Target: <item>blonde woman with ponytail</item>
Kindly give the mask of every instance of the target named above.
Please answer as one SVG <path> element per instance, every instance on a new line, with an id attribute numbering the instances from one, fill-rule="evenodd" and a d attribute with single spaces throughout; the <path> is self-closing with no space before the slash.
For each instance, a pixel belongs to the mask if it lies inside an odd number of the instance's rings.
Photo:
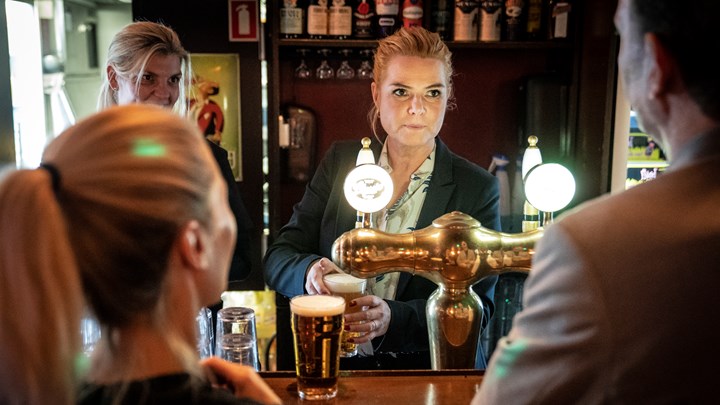
<path id="1" fill-rule="evenodd" d="M 73 125 L 47 146 L 39 169 L 11 172 L 0 185 L 0 254 L 2 301 L 0 402 L 20 403 L 137 404 L 149 403 L 236 404 L 277 403 L 281 402 L 252 368 L 222 363 L 217 358 L 201 364 L 196 350 L 195 317 L 201 307 L 211 304 L 227 286 L 227 274 L 237 229 L 227 201 L 227 188 L 198 127 L 168 110 L 156 106 L 133 104 L 111 107 Z M 79 320 L 83 309 L 82 290 L 102 329 L 102 337 L 95 348 L 87 373 L 77 374 L 73 366 L 79 350 Z M 217 378 L 226 382 L 225 389 L 210 384 Z"/>

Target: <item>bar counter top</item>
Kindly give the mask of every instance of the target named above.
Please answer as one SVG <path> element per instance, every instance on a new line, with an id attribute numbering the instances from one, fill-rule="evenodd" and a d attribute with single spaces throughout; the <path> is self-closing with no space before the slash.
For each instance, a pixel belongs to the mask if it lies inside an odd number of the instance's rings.
<path id="1" fill-rule="evenodd" d="M 297 394 L 296 375 L 291 371 L 281 371 L 261 372 L 259 373 L 282 400 L 284 404 L 322 405 L 326 404 L 359 405 L 387 404 L 396 405 L 404 404 L 445 405 L 469 404 L 482 381 L 484 370 L 398 370 L 394 371 L 340 371 L 337 397 L 330 400 L 310 401 L 300 399 Z"/>

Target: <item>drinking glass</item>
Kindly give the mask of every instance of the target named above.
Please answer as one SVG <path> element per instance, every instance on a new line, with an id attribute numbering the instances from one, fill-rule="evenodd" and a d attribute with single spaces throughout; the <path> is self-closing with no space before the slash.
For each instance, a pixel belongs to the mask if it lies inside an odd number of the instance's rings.
<path id="1" fill-rule="evenodd" d="M 214 337 L 212 318 L 212 313 L 210 309 L 206 307 L 201 308 L 196 317 L 197 325 L 197 347 L 198 353 L 201 359 L 209 357 L 213 355 L 213 335 Z"/>
<path id="2" fill-rule="evenodd" d="M 230 361 L 247 365 L 255 368 L 258 372 L 260 368 L 258 353 L 255 316 L 254 309 L 243 307 L 227 307 L 218 311 L 217 316 L 217 323 L 215 352 L 216 356 Z"/>
<path id="3" fill-rule="evenodd" d="M 330 79 L 334 77 L 334 71 L 329 64 L 328 59 L 328 55 L 331 51 L 328 49 L 321 49 L 317 52 L 323 56 L 320 66 L 316 70 L 316 77 L 319 79 Z"/>
<path id="4" fill-rule="evenodd" d="M 291 326 L 293 334 L 298 392 L 300 398 L 307 400 L 318 400 L 334 398 L 337 394 L 340 355 L 340 341 L 344 325 L 345 300 L 341 297 L 328 295 L 299 295 L 290 300 L 291 318 Z"/>
<path id="5" fill-rule="evenodd" d="M 101 336 L 101 329 L 98 321 L 90 311 L 87 308 L 81 320 L 80 334 L 83 348 L 83 352 L 86 356 L 90 356 L 93 351 L 96 344 Z"/>
<path id="6" fill-rule="evenodd" d="M 361 55 L 363 55 L 363 59 L 360 66 L 357 71 L 358 78 L 363 79 L 373 79 L 373 69 L 370 61 L 370 57 L 372 54 L 372 50 L 366 49 L 360 51 Z"/>
<path id="7" fill-rule="evenodd" d="M 218 341 L 217 356 L 225 360 L 232 362 L 250 366 L 259 371 L 256 351 L 257 347 L 256 341 L 249 335 L 244 334 L 231 333 L 222 336 Z"/>
<path id="8" fill-rule="evenodd" d="M 344 56 L 340 66 L 336 72 L 336 77 L 339 79 L 350 79 L 354 78 L 355 74 L 355 70 L 350 66 L 348 58 L 351 53 L 351 49 L 343 49 L 338 52 Z"/>
<path id="9" fill-rule="evenodd" d="M 348 305 L 346 307 L 345 314 L 358 312 L 364 309 L 359 306 L 350 306 L 349 303 L 355 299 L 365 295 L 367 280 L 359 278 L 343 273 L 331 273 L 323 276 L 323 281 L 332 294 L 343 297 Z M 347 331 L 343 330 L 341 340 L 341 357 L 352 357 L 358 354 L 358 349 L 357 344 L 346 341 L 349 338 L 360 337 L 360 333 Z"/>
<path id="10" fill-rule="evenodd" d="M 305 56 L 309 49 L 298 49 L 297 51 L 300 55 L 300 64 L 296 67 L 295 72 L 295 77 L 303 79 L 311 78 L 312 72 L 308 66 L 305 61 Z"/>

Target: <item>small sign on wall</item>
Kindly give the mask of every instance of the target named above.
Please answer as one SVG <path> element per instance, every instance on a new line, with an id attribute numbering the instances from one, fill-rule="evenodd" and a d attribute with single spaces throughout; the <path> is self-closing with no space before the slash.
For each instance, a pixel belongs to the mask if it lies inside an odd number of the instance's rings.
<path id="1" fill-rule="evenodd" d="M 229 40 L 235 42 L 253 42 L 258 41 L 259 25 L 258 0 L 228 0 L 229 30 Z"/>

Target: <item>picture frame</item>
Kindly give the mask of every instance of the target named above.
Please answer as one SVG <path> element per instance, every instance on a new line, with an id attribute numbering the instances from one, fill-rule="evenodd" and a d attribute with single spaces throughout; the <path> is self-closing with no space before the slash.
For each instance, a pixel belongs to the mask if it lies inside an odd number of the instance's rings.
<path id="1" fill-rule="evenodd" d="M 188 96 L 189 114 L 197 123 L 204 135 L 211 141 L 219 145 L 228 152 L 228 159 L 236 181 L 242 181 L 242 145 L 241 116 L 240 69 L 239 56 L 235 54 L 193 53 L 190 55 L 193 75 Z"/>

